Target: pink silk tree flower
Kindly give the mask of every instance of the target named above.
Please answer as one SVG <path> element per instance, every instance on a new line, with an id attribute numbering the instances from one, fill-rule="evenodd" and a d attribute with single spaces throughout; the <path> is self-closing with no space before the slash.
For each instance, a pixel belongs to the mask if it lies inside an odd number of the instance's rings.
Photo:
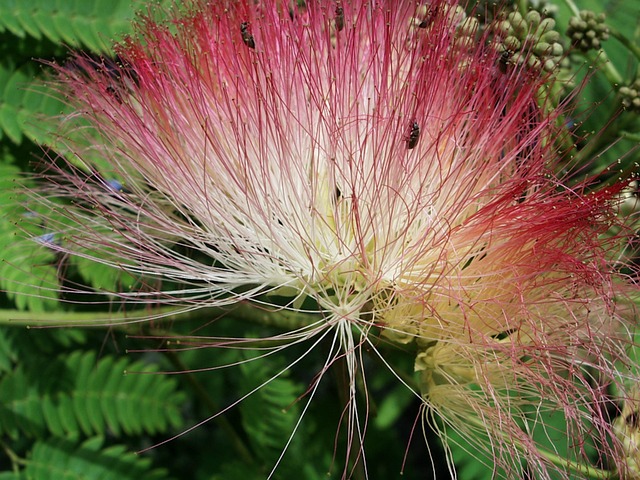
<path id="1" fill-rule="evenodd" d="M 524 62 L 505 66 L 491 29 L 482 29 L 454 3 L 435 0 L 425 5 L 395 1 L 311 2 L 294 10 L 275 0 L 226 2 L 190 0 L 168 24 L 148 18 L 139 24 L 137 36 L 119 45 L 117 65 L 76 56 L 68 66 L 57 67 L 61 89 L 76 109 L 67 124 L 86 131 L 85 142 L 73 131 L 63 143 L 69 164 L 49 176 L 53 182 L 42 199 L 56 197 L 49 225 L 61 238 L 53 247 L 179 286 L 169 291 L 116 293 L 127 300 L 178 305 L 187 309 L 251 302 L 264 308 L 300 310 L 311 301 L 322 320 L 290 335 L 291 342 L 332 334 L 336 346 L 326 364 L 344 357 L 351 380 L 348 431 L 355 445 L 361 445 L 366 423 L 356 406 L 356 377 L 363 374 L 362 345 L 381 355 L 379 342 L 390 342 L 415 354 L 416 393 L 425 403 L 425 420 L 447 440 L 450 426 L 488 455 L 497 475 L 508 477 L 564 478 L 605 466 L 624 473 L 626 453 L 605 410 L 611 384 L 623 391 L 637 380 L 626 370 L 631 321 L 615 300 L 631 288 L 616 266 L 619 238 L 608 233 L 617 222 L 616 202 L 623 185 L 604 188 L 560 174 L 563 159 L 558 153 L 558 113 L 550 109 L 542 87 L 553 78 Z M 569 443 L 567 459 L 541 447 L 534 431 Z M 549 414 L 564 414 L 566 429 L 545 428 Z M 598 448 L 594 459 L 584 446 L 589 437 Z"/>

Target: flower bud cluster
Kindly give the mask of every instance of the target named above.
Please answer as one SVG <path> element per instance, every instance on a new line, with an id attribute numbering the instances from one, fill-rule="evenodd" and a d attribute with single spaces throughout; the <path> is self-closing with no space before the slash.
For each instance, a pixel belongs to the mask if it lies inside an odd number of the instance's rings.
<path id="1" fill-rule="evenodd" d="M 637 78 L 632 84 L 625 86 L 619 87 L 619 93 L 621 97 L 621 102 L 624 109 L 637 113 L 640 113 L 640 78 Z"/>
<path id="2" fill-rule="evenodd" d="M 531 10 L 524 16 L 516 11 L 509 13 L 503 20 L 496 22 L 496 42 L 505 64 L 524 65 L 533 70 L 544 70 L 548 72 L 554 71 L 558 65 L 563 55 L 563 47 L 560 41 L 560 35 L 555 29 L 555 21 L 551 18 L 543 18 L 538 11 Z"/>
<path id="3" fill-rule="evenodd" d="M 479 30 L 479 21 L 473 17 L 467 17 L 457 26 L 456 35 L 455 46 L 462 49 L 469 49 L 476 43 L 476 34 Z"/>
<path id="4" fill-rule="evenodd" d="M 452 6 L 446 4 L 442 4 L 437 7 L 422 5 L 418 7 L 414 16 L 410 18 L 410 24 L 413 28 L 420 29 L 426 29 L 430 27 L 434 18 L 442 16 L 447 19 L 447 23 L 453 26 L 455 30 L 455 39 L 452 46 L 461 51 L 469 50 L 476 43 L 480 25 L 478 19 L 474 17 L 468 16 L 463 7 L 459 5 Z M 441 10 L 436 12 L 436 8 Z"/>
<path id="5" fill-rule="evenodd" d="M 605 14 L 601 13 L 597 14 L 592 11 L 585 10 L 580 12 L 579 16 L 570 18 L 567 34 L 571 39 L 571 42 L 574 47 L 582 51 L 588 51 L 592 49 L 597 50 L 601 48 L 601 42 L 607 40 L 609 36 L 609 29 L 605 22 Z"/>
<path id="6" fill-rule="evenodd" d="M 559 9 L 558 6 L 549 0 L 529 0 L 529 7 L 533 10 L 535 10 L 543 14 L 548 17 L 555 17 Z"/>

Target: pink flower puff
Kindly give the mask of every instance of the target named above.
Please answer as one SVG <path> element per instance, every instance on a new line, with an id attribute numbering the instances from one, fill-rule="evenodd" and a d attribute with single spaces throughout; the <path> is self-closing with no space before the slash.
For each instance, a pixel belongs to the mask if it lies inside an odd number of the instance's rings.
<path id="1" fill-rule="evenodd" d="M 61 143 L 70 163 L 48 176 L 54 181 L 40 201 L 54 199 L 50 224 L 62 239 L 52 247 L 179 286 L 169 291 L 113 293 L 131 301 L 172 304 L 189 309 L 247 302 L 266 308 L 316 312 L 321 320 L 288 334 L 291 343 L 332 334 L 335 343 L 326 364 L 344 358 L 350 379 L 347 430 L 359 449 L 366 428 L 355 379 L 363 375 L 363 345 L 384 359 L 380 343 L 392 343 L 415 356 L 415 393 L 424 403 L 424 420 L 447 441 L 451 427 L 487 457 L 497 475 L 515 479 L 532 472 L 539 478 L 565 478 L 604 467 L 621 474 L 628 470 L 629 442 L 616 435 L 606 408 L 612 386 L 623 393 L 638 380 L 625 368 L 632 325 L 628 309 L 615 300 L 627 296 L 631 282 L 619 272 L 620 235 L 610 233 L 619 219 L 616 207 L 623 184 L 604 188 L 563 174 L 556 112 L 544 92 L 553 75 L 530 68 L 526 62 L 505 66 L 492 34 L 454 2 L 436 0 L 424 5 L 394 0 L 314 1 L 292 9 L 275 0 L 188 1 L 169 23 L 143 19 L 135 36 L 117 47 L 117 65 L 77 55 L 67 66 L 57 67 L 61 89 L 77 111 L 65 121 L 74 128 Z M 542 449 L 534 430 L 566 444 L 568 457 Z M 546 420 L 560 411 L 566 427 L 556 432 Z M 588 437 L 597 448 L 595 454 L 583 447 Z M 102 178 L 118 179 L 120 189 Z"/>

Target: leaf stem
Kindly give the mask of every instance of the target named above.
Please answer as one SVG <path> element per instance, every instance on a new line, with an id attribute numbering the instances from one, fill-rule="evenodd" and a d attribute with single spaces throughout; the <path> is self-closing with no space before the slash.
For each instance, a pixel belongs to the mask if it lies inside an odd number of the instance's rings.
<path id="1" fill-rule="evenodd" d="M 120 327 L 152 320 L 183 321 L 198 320 L 209 321 L 213 318 L 220 318 L 224 316 L 236 318 L 266 326 L 271 326 L 288 330 L 300 328 L 310 325 L 321 317 L 312 314 L 285 310 L 268 310 L 264 308 L 260 308 L 248 303 L 239 303 L 229 307 L 205 307 L 197 309 L 188 310 L 172 307 L 158 308 L 151 311 L 147 310 L 137 310 L 114 312 L 29 312 L 14 310 L 0 310 L 0 326 L 23 326 L 31 328 L 72 327 Z"/>
<path id="2" fill-rule="evenodd" d="M 631 40 L 616 29 L 608 25 L 610 35 L 617 40 L 635 56 L 640 61 L 640 45 Z"/>
<path id="3" fill-rule="evenodd" d="M 571 0 L 564 0 L 564 2 L 574 15 L 575 16 L 579 16 L 580 12 L 580 10 L 575 3 Z"/>
<path id="4" fill-rule="evenodd" d="M 0 440 L 0 446 L 4 451 L 11 461 L 12 465 L 12 469 L 14 473 L 19 474 L 19 466 L 24 466 L 28 464 L 28 461 L 19 457 L 4 441 Z"/>
<path id="5" fill-rule="evenodd" d="M 518 10 L 521 15 L 524 16 L 527 14 L 529 7 L 529 1 L 527 0 L 518 0 L 517 3 Z"/>
<path id="6" fill-rule="evenodd" d="M 624 130 L 620 132 L 620 136 L 625 139 L 628 140 L 636 142 L 640 142 L 640 133 L 635 133 Z"/>
<path id="7" fill-rule="evenodd" d="M 618 71 L 610 60 L 604 49 L 601 49 L 596 52 L 587 52 L 586 56 L 592 64 L 596 68 L 603 73 L 609 83 L 614 87 L 621 85 L 624 81 L 623 77 Z"/>
<path id="8" fill-rule="evenodd" d="M 580 478 L 599 480 L 612 480 L 618 478 L 618 474 L 613 471 L 605 470 L 592 466 L 583 464 L 563 458 L 551 451 L 540 447 L 536 449 L 541 455 L 555 465 L 580 475 Z M 468 416 L 467 421 L 482 429 L 486 427 L 476 416 Z M 526 452 L 527 448 L 516 441 L 514 444 L 520 451 Z M 501 433 L 505 441 L 514 442 L 513 438 Z"/>

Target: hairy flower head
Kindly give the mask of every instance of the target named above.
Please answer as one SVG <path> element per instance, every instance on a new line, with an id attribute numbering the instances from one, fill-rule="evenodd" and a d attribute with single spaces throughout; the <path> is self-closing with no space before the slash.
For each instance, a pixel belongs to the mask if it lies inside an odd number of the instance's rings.
<path id="1" fill-rule="evenodd" d="M 193 0 L 168 25 L 148 19 L 140 24 L 138 36 L 119 45 L 117 65 L 76 56 L 68 66 L 58 68 L 63 88 L 78 113 L 68 119 L 71 126 L 88 125 L 89 142 L 67 141 L 72 167 L 53 175 L 52 195 L 73 200 L 51 216 L 50 226 L 62 235 L 58 248 L 178 285 L 169 291 L 152 292 L 153 301 L 198 308 L 247 301 L 289 309 L 315 308 L 324 318 L 309 335 L 335 330 L 355 388 L 360 346 L 380 331 L 385 340 L 414 347 L 419 389 L 430 413 L 475 438 L 493 453 L 496 469 L 509 476 L 528 468 L 546 479 L 557 466 L 537 449 L 533 429 L 552 411 L 563 411 L 573 453 L 567 462 L 589 463 L 582 445 L 585 436 L 597 437 L 602 462 L 616 463 L 623 454 L 604 411 L 607 383 L 619 383 L 613 364 L 624 361 L 625 324 L 614 303 L 618 285 L 610 251 L 615 239 L 605 235 L 614 221 L 613 202 L 621 187 L 599 189 L 557 175 L 555 114 L 550 114 L 540 89 L 546 79 L 524 61 L 505 71 L 491 40 L 492 28 L 481 32 L 456 4 L 439 0 L 425 5 L 396 1 L 311 2 L 303 9 L 289 10 L 279 2 L 209 2 Z M 148 293 L 126 292 L 117 295 L 146 302 Z M 125 187 L 116 189 L 104 178 L 115 179 Z M 354 408 L 352 427 L 362 430 Z"/>

